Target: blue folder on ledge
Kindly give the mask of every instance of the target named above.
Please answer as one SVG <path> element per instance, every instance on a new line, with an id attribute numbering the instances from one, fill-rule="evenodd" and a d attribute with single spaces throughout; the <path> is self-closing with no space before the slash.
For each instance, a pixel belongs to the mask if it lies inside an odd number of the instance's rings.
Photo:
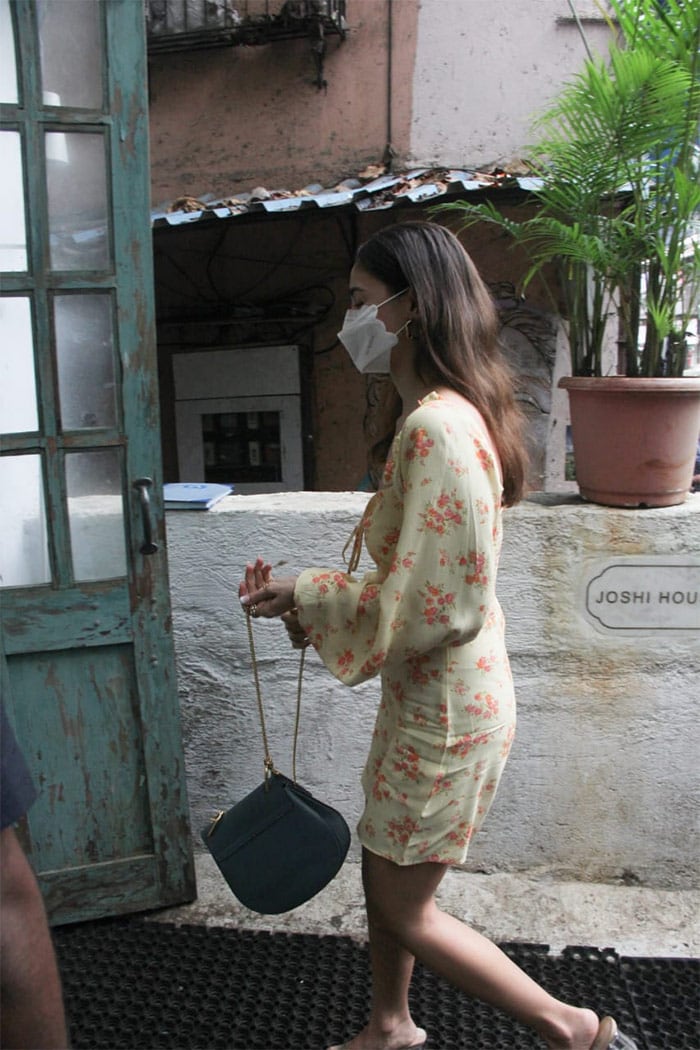
<path id="1" fill-rule="evenodd" d="M 233 491 L 232 486 L 213 483 L 193 483 L 164 483 L 164 495 L 165 509 L 204 510 L 208 510 Z"/>

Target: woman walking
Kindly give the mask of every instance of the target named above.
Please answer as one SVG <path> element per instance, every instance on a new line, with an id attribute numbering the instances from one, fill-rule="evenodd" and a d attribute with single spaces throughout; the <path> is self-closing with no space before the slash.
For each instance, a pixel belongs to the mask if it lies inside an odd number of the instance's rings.
<path id="1" fill-rule="evenodd" d="M 380 674 L 381 700 L 363 780 L 365 807 L 359 823 L 372 975 L 372 1003 L 368 1023 L 343 1050 L 418 1050 L 428 1038 L 409 1013 L 408 990 L 416 958 L 468 994 L 492 1004 L 534 1029 L 551 1050 L 636 1050 L 611 1017 L 600 1020 L 593 1011 L 556 1000 L 514 964 L 496 945 L 437 907 L 435 894 L 448 866 L 464 863 L 471 840 L 489 811 L 515 731 L 515 699 L 504 639 L 504 621 L 495 590 L 502 531 L 502 508 L 515 504 L 523 494 L 525 471 L 521 417 L 514 400 L 511 376 L 497 348 L 498 322 L 490 294 L 456 236 L 434 223 L 405 223 L 381 230 L 360 248 L 350 279 L 351 305 L 339 337 L 361 372 L 390 373 L 404 407 L 380 489 L 370 500 L 355 534 L 348 571 L 311 567 L 296 577 L 275 578 L 263 558 L 249 563 L 239 589 L 242 603 L 253 616 L 282 617 L 295 646 L 313 645 L 328 669 L 349 687 Z M 354 576 L 363 542 L 377 567 L 360 579 Z"/>

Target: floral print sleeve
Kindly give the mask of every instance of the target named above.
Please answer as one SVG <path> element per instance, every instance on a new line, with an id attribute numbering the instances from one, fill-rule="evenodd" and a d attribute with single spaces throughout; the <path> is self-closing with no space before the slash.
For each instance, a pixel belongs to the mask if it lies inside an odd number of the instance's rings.
<path id="1" fill-rule="evenodd" d="M 302 624 L 328 668 L 345 684 L 355 685 L 375 675 L 380 669 L 418 658 L 436 648 L 462 645 L 476 637 L 488 618 L 492 604 L 500 538 L 501 485 L 498 464 L 486 429 L 477 411 L 437 398 L 425 401 L 409 416 L 396 440 L 385 475 L 385 487 L 371 499 L 363 519 L 366 544 L 378 568 L 359 581 L 343 571 L 311 568 L 300 575 L 294 595 Z"/>

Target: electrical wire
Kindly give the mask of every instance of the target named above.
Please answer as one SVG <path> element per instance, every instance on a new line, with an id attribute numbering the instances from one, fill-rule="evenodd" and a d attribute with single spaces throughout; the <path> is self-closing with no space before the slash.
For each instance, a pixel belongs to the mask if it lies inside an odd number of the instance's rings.
<path id="1" fill-rule="evenodd" d="M 252 293 L 271 280 L 285 267 L 323 273 L 331 281 L 339 279 L 340 273 L 328 273 L 328 268 L 309 261 L 308 253 L 301 254 L 297 260 L 293 255 L 307 224 L 300 217 L 281 252 L 274 260 L 225 251 L 229 234 L 235 231 L 227 222 L 210 251 L 199 248 L 186 248 L 178 251 L 179 261 L 173 253 L 158 249 L 154 255 L 160 269 L 168 265 L 185 280 L 193 291 L 187 292 L 158 275 L 157 287 L 175 296 L 184 297 L 191 303 L 201 302 L 227 309 L 230 321 L 245 324 L 246 320 L 264 321 L 287 326 L 298 337 L 320 325 L 334 309 L 338 299 L 334 290 L 327 282 L 303 282 L 287 288 L 282 296 L 256 298 Z M 230 294 L 223 293 L 216 274 L 225 266 L 265 266 L 265 272 L 242 290 L 235 290 Z M 325 300 L 310 319 L 300 317 L 298 321 L 277 321 L 273 314 L 264 316 L 273 304 L 278 309 L 287 304 L 292 311 L 303 305 L 308 309 L 314 293 L 321 293 Z M 354 261 L 357 242 L 357 216 L 351 213 L 348 224 L 341 214 L 333 216 L 350 264 Z M 195 279 L 192 266 L 187 263 L 194 256 L 201 260 L 209 287 L 206 292 Z M 339 345 L 337 339 L 330 345 L 314 352 L 314 357 L 328 354 Z M 168 324 L 187 323 L 187 318 L 163 318 L 160 323 Z M 242 310 L 254 311 L 254 316 L 232 317 L 230 312 Z M 212 323 L 227 323 L 220 318 L 212 317 Z M 346 277 L 347 271 L 344 266 L 342 277 Z"/>
<path id="2" fill-rule="evenodd" d="M 178 264 L 171 256 L 158 252 L 154 252 L 154 268 L 158 260 L 165 260 L 173 269 L 177 271 L 194 290 L 193 292 L 188 292 L 181 286 L 169 285 L 160 275 L 156 284 L 156 296 L 159 289 L 166 289 L 179 297 L 185 297 L 194 302 L 201 302 L 203 298 L 205 302 L 209 302 L 213 301 L 205 295 L 196 283 L 191 273 Z"/>

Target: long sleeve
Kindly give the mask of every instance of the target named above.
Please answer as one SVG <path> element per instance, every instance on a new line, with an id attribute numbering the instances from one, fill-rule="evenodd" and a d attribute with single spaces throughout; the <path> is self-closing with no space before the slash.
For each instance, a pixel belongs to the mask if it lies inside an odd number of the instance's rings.
<path id="1" fill-rule="evenodd" d="M 500 534 L 500 477 L 486 429 L 477 413 L 431 400 L 412 412 L 396 440 L 385 478 L 387 484 L 370 502 L 363 521 L 368 549 L 378 566 L 359 580 L 342 571 L 317 568 L 305 570 L 296 582 L 295 599 L 303 626 L 328 669 L 347 685 L 355 685 L 375 675 L 383 666 L 412 660 L 434 649 L 467 643 L 476 637 L 492 611 Z"/>

